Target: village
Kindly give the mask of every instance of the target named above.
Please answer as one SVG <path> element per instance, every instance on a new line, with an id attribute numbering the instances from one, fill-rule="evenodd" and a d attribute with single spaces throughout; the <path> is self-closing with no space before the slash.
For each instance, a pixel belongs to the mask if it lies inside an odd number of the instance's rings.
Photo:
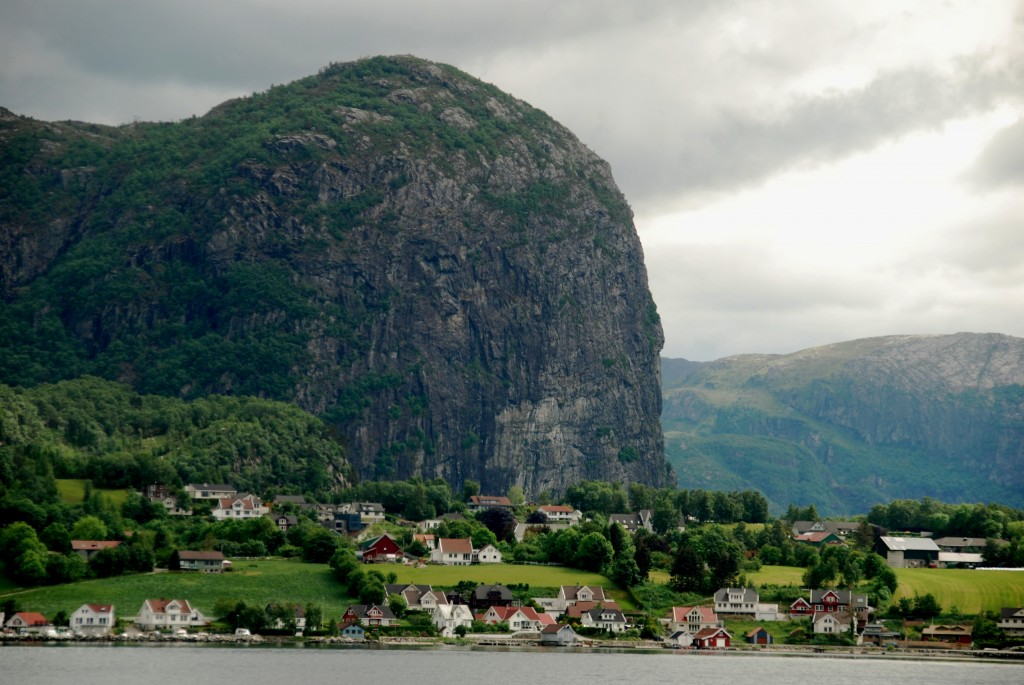
<path id="1" fill-rule="evenodd" d="M 793 634 L 815 637 L 835 638 L 835 645 L 917 648 L 969 649 L 973 645 L 972 624 L 932 622 L 918 627 L 919 639 L 911 640 L 899 630 L 877 619 L 868 594 L 838 587 L 811 589 L 787 606 L 763 601 L 752 587 L 720 587 L 707 603 L 675 606 L 653 618 L 624 608 L 601 585 L 561 585 L 554 596 L 527 596 L 515 591 L 517 566 L 507 563 L 501 548 L 508 545 L 436 535 L 448 523 L 489 511 L 510 512 L 514 507 L 508 497 L 470 495 L 464 511 L 413 523 L 410 545 L 389 532 L 371 533 L 387 520 L 382 503 L 354 502 L 335 505 L 312 504 L 297 496 L 279 496 L 269 505 L 257 497 L 222 484 L 189 484 L 185 489 L 193 506 L 206 506 L 213 521 L 267 518 L 282 532 L 312 517 L 333 534 L 354 541 L 354 556 L 360 567 L 384 574 L 391 564 L 417 568 L 429 566 L 505 565 L 507 582 L 456 588 L 413 583 L 386 582 L 380 601 L 350 604 L 338 621 L 325 626 L 321 616 L 307 616 L 308 607 L 286 602 L 266 605 L 259 631 L 272 635 L 360 642 L 410 636 L 438 640 L 468 640 L 488 644 L 533 644 L 569 647 L 640 640 L 663 648 L 703 650 L 770 647 L 776 643 L 780 631 L 765 628 L 783 621 L 793 624 Z M 146 599 L 132 614 L 118 614 L 118 608 L 97 596 L 55 621 L 34 610 L 0 616 L 4 639 L 214 639 L 259 640 L 261 635 L 247 627 L 226 625 L 211 607 L 196 607 L 187 597 Z M 941 564 L 980 564 L 985 540 L 890 537 L 878 536 L 879 549 L 890 567 L 937 567 Z M 537 531 L 558 531 L 582 524 L 585 515 L 573 506 L 535 505 L 526 521 L 515 520 L 513 536 L 518 541 Z M 798 521 L 792 525 L 792 538 L 797 544 L 815 546 L 840 545 L 862 525 L 856 522 Z M 233 561 L 219 550 L 179 550 L 170 555 L 168 572 L 206 574 L 232 572 Z M 651 510 L 608 515 L 608 526 L 620 526 L 629 535 L 653 530 Z M 1003 607 L 998 626 L 1008 637 L 1024 637 L 1024 607 Z M 154 486 L 145 495 L 175 516 L 190 516 L 192 507 Z M 121 543 L 114 540 L 72 540 L 72 548 L 86 560 Z"/>

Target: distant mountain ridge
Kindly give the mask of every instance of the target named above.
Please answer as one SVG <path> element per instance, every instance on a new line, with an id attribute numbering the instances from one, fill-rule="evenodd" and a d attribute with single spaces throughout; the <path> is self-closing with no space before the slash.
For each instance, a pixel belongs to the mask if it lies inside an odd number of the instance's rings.
<path id="1" fill-rule="evenodd" d="M 665 358 L 662 419 L 668 460 L 675 469 L 681 487 L 757 488 L 763 492 L 776 509 L 791 503 L 813 503 L 824 513 L 842 514 L 866 511 L 874 504 L 894 499 L 930 496 L 944 501 L 999 502 L 1016 507 L 1024 506 L 1024 339 L 998 334 L 961 333 L 950 335 L 906 335 L 863 339 L 817 347 L 787 355 L 741 355 L 700 364 Z"/>
<path id="2" fill-rule="evenodd" d="M 454 68 L 408 55 L 329 65 L 313 76 L 221 104 L 197 119 L 110 127 L 76 122 L 40 122 L 0 109 L 0 383 L 26 387 L 90 375 L 127 384 L 138 392 L 191 399 L 216 394 L 284 399 L 325 420 L 344 444 L 356 478 L 444 478 L 457 487 L 470 478 L 492 494 L 517 484 L 530 496 L 592 478 L 660 485 L 668 478 L 661 433 L 658 355 L 664 340 L 630 209 L 607 164 L 545 113 Z"/>

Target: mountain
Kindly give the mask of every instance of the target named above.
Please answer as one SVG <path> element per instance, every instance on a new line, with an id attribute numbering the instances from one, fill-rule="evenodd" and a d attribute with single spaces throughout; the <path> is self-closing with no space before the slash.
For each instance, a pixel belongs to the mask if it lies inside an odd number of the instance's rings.
<path id="1" fill-rule="evenodd" d="M 606 164 L 545 113 L 449 66 L 407 56 L 329 65 L 316 75 L 222 104 L 200 117 L 174 123 L 137 123 L 118 127 L 30 120 L 0 109 L 0 383 L 26 387 L 88 374 L 128 384 L 138 392 L 190 399 L 214 394 L 249 395 L 293 402 L 337 428 L 358 478 L 444 477 L 456 486 L 471 478 L 493 493 L 517 484 L 529 494 L 558 490 L 585 478 L 661 485 L 669 476 L 662 451 L 658 357 L 663 338 L 631 213 Z"/>
<path id="2" fill-rule="evenodd" d="M 879 337 L 834 344 L 785 355 L 740 355 L 698 365 L 684 360 L 662 360 L 665 368 L 684 369 L 664 386 L 663 422 L 667 454 L 683 488 L 761 489 L 776 510 L 812 502 L 825 514 L 848 514 L 867 511 L 872 505 L 893 500 L 929 497 L 948 502 L 994 501 L 1017 507 L 1024 505 L 1024 339 L 1002 335 L 961 333 L 953 335 Z"/>

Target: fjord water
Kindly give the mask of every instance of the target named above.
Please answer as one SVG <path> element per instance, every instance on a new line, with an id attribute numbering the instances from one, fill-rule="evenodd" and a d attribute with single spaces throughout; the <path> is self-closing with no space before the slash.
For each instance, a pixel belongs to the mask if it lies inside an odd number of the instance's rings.
<path id="1" fill-rule="evenodd" d="M 419 685 L 452 685 L 499 684 L 562 685 L 605 683 L 640 684 L 722 682 L 732 685 L 804 685 L 815 682 L 843 685 L 885 684 L 916 685 L 1001 685 L 1024 682 L 1024 665 L 1015 663 L 903 660 L 887 656 L 875 658 L 847 658 L 750 655 L 664 651 L 645 653 L 584 653 L 559 649 L 522 651 L 454 648 L 386 649 L 320 647 L 242 647 L 95 645 L 40 645 L 0 646 L 0 682 L 24 684 L 137 685 L 143 683 L 189 682 L 283 683 L 309 685 L 324 683 L 395 682 L 409 681 Z"/>

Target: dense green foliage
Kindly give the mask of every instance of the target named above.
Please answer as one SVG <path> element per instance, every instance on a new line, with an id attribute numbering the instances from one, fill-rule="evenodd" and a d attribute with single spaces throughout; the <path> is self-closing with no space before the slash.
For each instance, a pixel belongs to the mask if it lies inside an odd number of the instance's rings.
<path id="1" fill-rule="evenodd" d="M 92 377 L 29 389 L 0 387 L 0 500 L 23 496 L 38 505 L 57 503 L 53 477 L 89 479 L 96 487 L 141 489 L 151 483 L 228 482 L 240 490 L 271 496 L 276 492 L 305 492 L 327 500 L 344 484 L 347 471 L 343 448 L 334 440 L 322 422 L 291 405 L 261 399 L 213 396 L 189 402 L 164 397 L 139 395 L 125 386 Z"/>

